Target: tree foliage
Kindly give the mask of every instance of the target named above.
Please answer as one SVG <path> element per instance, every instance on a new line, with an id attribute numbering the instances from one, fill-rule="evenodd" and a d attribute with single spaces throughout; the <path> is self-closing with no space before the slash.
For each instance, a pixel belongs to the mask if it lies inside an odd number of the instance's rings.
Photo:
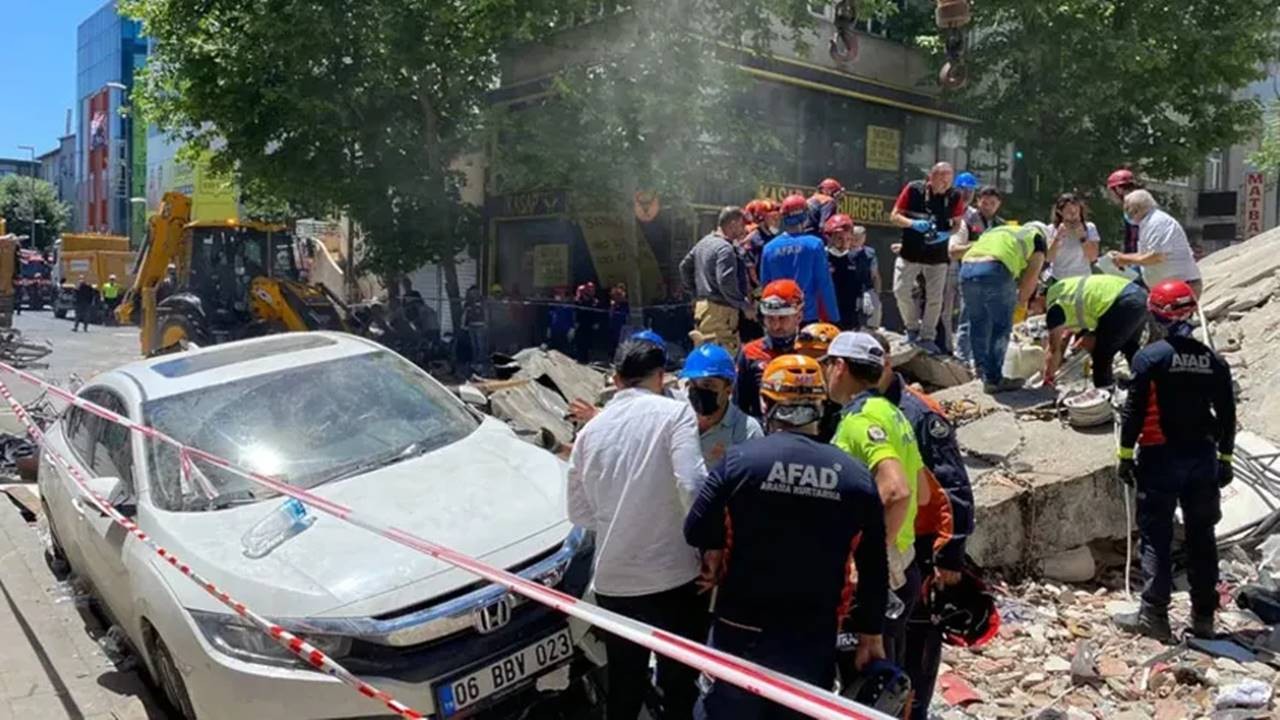
<path id="1" fill-rule="evenodd" d="M 136 93 L 143 116 L 196 151 L 208 151 L 213 169 L 232 172 L 256 205 L 312 214 L 347 211 L 359 223 L 368 241 L 363 261 L 369 270 L 390 277 L 430 261 L 449 261 L 476 236 L 460 201 L 461 177 L 449 168 L 458 155 L 471 147 L 484 96 L 497 77 L 497 49 L 539 36 L 585 3 L 554 0 L 477 0 L 466 2 L 403 0 L 245 2 L 241 0 L 126 0 L 122 9 L 143 21 L 144 32 L 155 40 L 155 50 Z"/>
<path id="2" fill-rule="evenodd" d="M 1280 172 L 1280 98 L 1272 101 L 1264 120 L 1263 131 L 1258 151 L 1250 157 L 1250 162 L 1265 172 L 1275 173 Z"/>
<path id="3" fill-rule="evenodd" d="M 1125 163 L 1154 179 L 1191 177 L 1209 152 L 1241 142 L 1257 128 L 1261 110 L 1253 100 L 1237 98 L 1235 91 L 1263 76 L 1265 63 L 1280 54 L 1276 38 L 1280 0 L 1184 0 L 1175 4 L 1164 0 L 1055 0 L 987 0 L 975 4 L 973 42 L 969 57 L 971 83 L 953 98 L 965 113 L 981 120 L 983 133 L 1013 144 L 1023 152 L 1032 197 L 1038 210 L 1046 209 L 1048 198 L 1060 191 L 1098 192 L 1110 171 Z"/>
<path id="4" fill-rule="evenodd" d="M 52 238 L 60 234 L 68 224 L 71 210 L 68 204 L 58 200 L 55 188 L 44 180 L 11 175 L 0 178 L 0 214 L 5 218 L 7 232 L 32 235 L 32 200 L 34 196 L 35 217 L 39 226 L 33 237 L 41 248 L 48 246 Z"/>

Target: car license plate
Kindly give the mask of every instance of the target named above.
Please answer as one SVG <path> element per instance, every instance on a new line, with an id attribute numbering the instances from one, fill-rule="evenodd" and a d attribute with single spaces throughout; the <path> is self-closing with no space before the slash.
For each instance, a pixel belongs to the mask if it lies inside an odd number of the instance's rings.
<path id="1" fill-rule="evenodd" d="M 436 686 L 437 705 L 440 717 L 450 717 L 482 700 L 513 688 L 534 677 L 542 671 L 569 660 L 573 653 L 573 644 L 570 632 L 567 628 L 468 674 Z"/>

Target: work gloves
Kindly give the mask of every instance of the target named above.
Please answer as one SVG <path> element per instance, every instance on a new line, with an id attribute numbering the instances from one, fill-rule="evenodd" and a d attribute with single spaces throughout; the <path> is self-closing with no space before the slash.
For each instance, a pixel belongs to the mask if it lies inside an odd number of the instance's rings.
<path id="1" fill-rule="evenodd" d="M 1121 481 L 1130 487 L 1134 487 L 1136 480 L 1136 464 L 1134 459 L 1119 459 L 1116 469 L 1117 475 Z"/>
<path id="2" fill-rule="evenodd" d="M 1217 483 L 1219 488 L 1224 488 L 1232 482 L 1234 478 L 1234 472 L 1231 460 L 1218 459 Z"/>

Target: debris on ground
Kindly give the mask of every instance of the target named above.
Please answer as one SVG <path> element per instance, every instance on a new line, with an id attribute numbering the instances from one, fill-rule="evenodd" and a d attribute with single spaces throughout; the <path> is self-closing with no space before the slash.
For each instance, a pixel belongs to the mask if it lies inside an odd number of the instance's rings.
<path id="1" fill-rule="evenodd" d="M 28 340 L 23 338 L 21 331 L 11 328 L 0 329 L 0 361 L 18 368 L 40 369 L 49 367 L 46 363 L 38 362 L 53 352 L 52 342 L 46 340 Z"/>

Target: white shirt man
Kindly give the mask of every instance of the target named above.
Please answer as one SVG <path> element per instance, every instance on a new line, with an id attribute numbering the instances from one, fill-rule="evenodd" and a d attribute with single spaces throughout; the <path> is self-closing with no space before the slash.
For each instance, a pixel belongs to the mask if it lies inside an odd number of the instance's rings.
<path id="1" fill-rule="evenodd" d="M 1136 265 L 1141 267 L 1145 284 L 1149 289 L 1165 279 L 1181 279 L 1190 284 L 1198 296 L 1202 287 L 1200 273 L 1184 230 L 1178 221 L 1167 213 L 1159 209 L 1152 195 L 1147 190 L 1136 190 L 1124 197 L 1125 218 L 1139 227 L 1138 246 L 1136 253 L 1120 253 L 1113 251 L 1108 254 L 1118 267 Z"/>

